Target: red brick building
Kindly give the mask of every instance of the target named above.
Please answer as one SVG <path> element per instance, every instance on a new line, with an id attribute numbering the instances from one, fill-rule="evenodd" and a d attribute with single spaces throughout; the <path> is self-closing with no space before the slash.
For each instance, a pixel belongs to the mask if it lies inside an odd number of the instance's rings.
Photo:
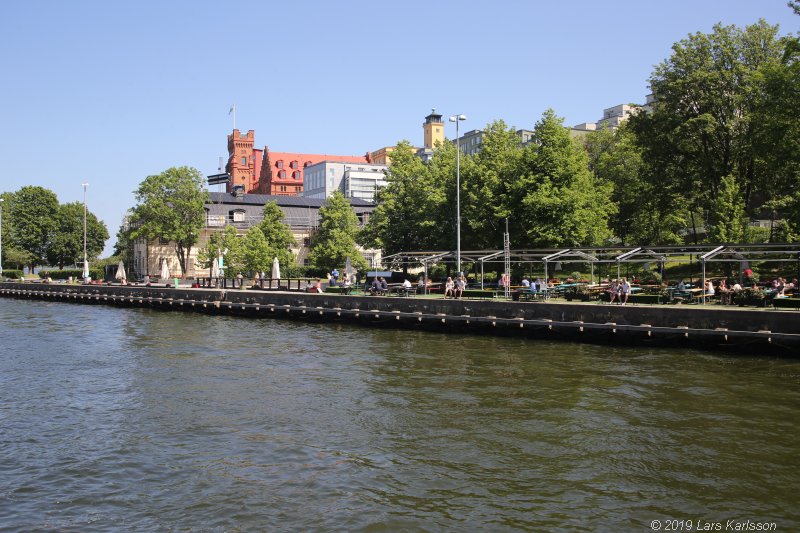
<path id="1" fill-rule="evenodd" d="M 303 172 L 306 167 L 324 161 L 351 163 L 367 163 L 366 156 L 345 156 L 326 154 L 314 154 L 283 152 L 270 152 L 267 145 L 263 150 L 254 148 L 254 130 L 249 130 L 245 135 L 235 128 L 232 134 L 228 135 L 228 147 L 229 157 L 226 170 L 232 178 L 228 185 L 227 192 L 233 192 L 233 187 L 242 187 L 246 194 L 262 194 L 300 196 L 303 190 Z"/>

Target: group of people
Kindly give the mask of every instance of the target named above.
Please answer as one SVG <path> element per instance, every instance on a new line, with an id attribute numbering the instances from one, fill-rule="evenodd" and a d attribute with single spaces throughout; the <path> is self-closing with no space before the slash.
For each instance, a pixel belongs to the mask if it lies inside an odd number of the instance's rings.
<path id="1" fill-rule="evenodd" d="M 609 295 L 609 303 L 613 304 L 616 301 L 620 305 L 626 305 L 628 301 L 629 297 L 632 292 L 632 286 L 629 282 L 626 277 L 621 277 L 623 278 L 610 280 L 607 291 Z"/>
<path id="2" fill-rule="evenodd" d="M 388 291 L 388 283 L 384 277 L 380 276 L 375 278 L 370 286 L 369 291 L 370 295 L 385 295 Z M 410 281 L 409 284 L 410 287 Z"/>
<path id="3" fill-rule="evenodd" d="M 466 285 L 466 277 L 462 274 L 456 276 L 455 281 L 452 277 L 448 277 L 445 286 L 444 299 L 450 297 L 456 299 L 462 298 Z"/>

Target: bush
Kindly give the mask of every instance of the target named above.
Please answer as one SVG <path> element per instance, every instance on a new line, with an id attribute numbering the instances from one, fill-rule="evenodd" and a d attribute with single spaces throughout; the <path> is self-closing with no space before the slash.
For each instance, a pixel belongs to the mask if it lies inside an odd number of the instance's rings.
<path id="1" fill-rule="evenodd" d="M 49 277 L 54 280 L 65 280 L 71 277 L 77 280 L 81 280 L 83 272 L 82 269 L 64 269 L 62 270 L 49 270 L 47 271 L 43 270 L 39 272 L 39 277 L 42 279 Z M 90 267 L 89 274 L 92 280 L 98 280 L 102 281 L 104 278 L 104 271 L 102 268 Z"/>
<path id="2" fill-rule="evenodd" d="M 4 269 L 2 275 L 3 278 L 16 279 L 18 279 L 24 275 L 23 271 L 21 270 L 9 269 Z"/>

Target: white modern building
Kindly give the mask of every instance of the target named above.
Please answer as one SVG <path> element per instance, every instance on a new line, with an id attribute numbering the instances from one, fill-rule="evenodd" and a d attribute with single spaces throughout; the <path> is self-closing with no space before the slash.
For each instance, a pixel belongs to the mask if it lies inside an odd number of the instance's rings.
<path id="1" fill-rule="evenodd" d="M 458 143 L 460 149 L 464 155 L 474 155 L 480 152 L 482 147 L 483 137 L 485 134 L 485 130 L 470 130 L 459 137 Z M 531 130 L 519 129 L 514 132 L 519 138 L 519 146 L 524 146 L 531 142 L 534 132 Z M 455 144 L 456 141 L 451 141 Z"/>
<path id="2" fill-rule="evenodd" d="M 610 108 L 604 109 L 603 114 L 603 118 L 598 121 L 597 126 L 598 128 L 607 127 L 614 129 L 618 128 L 623 121 L 627 120 L 632 115 L 638 113 L 641 109 L 640 105 L 621 104 Z"/>
<path id="3" fill-rule="evenodd" d="M 332 195 L 334 191 L 339 190 L 347 198 L 360 199 L 369 202 L 373 202 L 377 191 L 386 185 L 386 173 L 388 165 L 360 163 L 347 163 L 327 161 L 322 162 L 306 167 L 304 171 L 303 196 L 309 198 L 324 199 Z"/>

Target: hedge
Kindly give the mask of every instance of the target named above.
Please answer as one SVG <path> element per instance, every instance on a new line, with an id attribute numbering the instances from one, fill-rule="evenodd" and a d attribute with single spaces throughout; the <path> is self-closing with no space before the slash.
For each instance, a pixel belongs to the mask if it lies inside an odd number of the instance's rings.
<path id="1" fill-rule="evenodd" d="M 14 279 L 18 279 L 24 275 L 23 271 L 21 270 L 8 269 L 4 269 L 2 273 L 2 277 L 5 278 Z"/>
<path id="2" fill-rule="evenodd" d="M 48 276 L 52 279 L 57 280 L 65 280 L 71 277 L 74 279 L 78 280 L 82 279 L 83 272 L 82 269 L 65 269 L 61 270 L 39 271 L 39 277 L 45 280 Z M 104 273 L 103 269 L 95 268 L 90 268 L 89 273 L 92 280 L 104 280 Z"/>

